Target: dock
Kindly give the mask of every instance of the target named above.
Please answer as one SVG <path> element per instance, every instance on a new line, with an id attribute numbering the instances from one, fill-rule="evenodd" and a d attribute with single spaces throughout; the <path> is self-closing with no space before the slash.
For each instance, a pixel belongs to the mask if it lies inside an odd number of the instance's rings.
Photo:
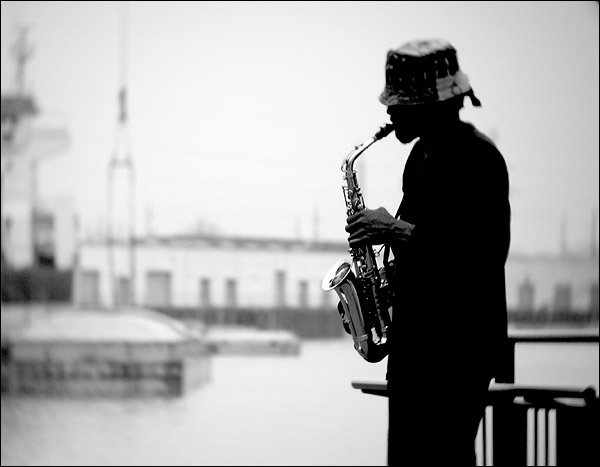
<path id="1" fill-rule="evenodd" d="M 139 396 L 179 396 L 210 380 L 211 356 L 208 345 L 201 335 L 191 332 L 180 323 L 151 310 L 140 309 L 114 310 L 86 310 L 63 308 L 43 314 L 37 310 L 34 318 L 25 316 L 25 322 L 20 326 L 4 329 L 4 322 L 10 313 L 3 309 L 2 364 L 2 389 L 4 393 L 77 397 L 82 396 L 116 397 Z M 11 310 L 23 319 L 23 311 Z"/>

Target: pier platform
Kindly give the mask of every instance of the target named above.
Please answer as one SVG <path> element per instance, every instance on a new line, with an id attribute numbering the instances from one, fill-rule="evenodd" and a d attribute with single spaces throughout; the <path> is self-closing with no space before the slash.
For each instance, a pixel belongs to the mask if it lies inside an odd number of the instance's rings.
<path id="1" fill-rule="evenodd" d="M 95 310 L 66 307 L 49 310 L 9 310 L 2 307 L 2 389 L 4 393 L 80 396 L 122 397 L 131 396 L 174 396 L 181 395 L 210 379 L 211 358 L 210 349 L 201 334 L 191 331 L 177 321 L 151 310 L 143 309 Z"/>

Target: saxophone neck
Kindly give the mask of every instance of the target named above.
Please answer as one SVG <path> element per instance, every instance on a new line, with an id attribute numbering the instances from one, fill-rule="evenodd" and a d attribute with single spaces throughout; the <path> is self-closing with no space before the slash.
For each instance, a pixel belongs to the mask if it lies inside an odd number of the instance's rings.
<path id="1" fill-rule="evenodd" d="M 392 123 L 388 123 L 379 128 L 379 130 L 371 138 L 364 142 L 354 147 L 352 151 L 345 157 L 342 163 L 342 170 L 346 173 L 352 172 L 354 164 L 357 158 L 369 148 L 373 144 L 389 135 L 393 131 L 394 127 Z"/>
<path id="2" fill-rule="evenodd" d="M 365 208 L 363 199 L 354 168 L 354 164 L 357 158 L 369 148 L 374 143 L 390 134 L 393 129 L 393 125 L 388 123 L 383 126 L 377 131 L 373 137 L 361 144 L 356 146 L 343 160 L 341 169 L 344 174 L 345 187 L 343 185 L 344 194 L 346 201 L 347 215 L 351 215 Z"/>

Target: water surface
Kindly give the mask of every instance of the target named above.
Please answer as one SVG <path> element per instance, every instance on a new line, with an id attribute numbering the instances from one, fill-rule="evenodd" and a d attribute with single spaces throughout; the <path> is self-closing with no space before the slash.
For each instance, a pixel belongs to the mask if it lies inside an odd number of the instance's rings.
<path id="1" fill-rule="evenodd" d="M 157 398 L 120 400 L 100 399 L 68 399 L 1 396 L 1 464 L 6 465 L 386 465 L 387 399 L 362 393 L 350 387 L 353 380 L 380 381 L 384 379 L 386 361 L 376 364 L 365 363 L 346 339 L 329 341 L 304 341 L 300 357 L 241 357 L 217 356 L 213 359 L 211 381 L 180 398 L 166 399 Z M 598 390 L 598 344 L 521 344 L 516 350 L 516 384 L 582 388 L 592 385 Z"/>

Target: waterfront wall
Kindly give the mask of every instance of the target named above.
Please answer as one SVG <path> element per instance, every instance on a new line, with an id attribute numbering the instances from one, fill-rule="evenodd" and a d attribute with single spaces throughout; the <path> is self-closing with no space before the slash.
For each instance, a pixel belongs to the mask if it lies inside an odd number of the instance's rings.
<path id="1" fill-rule="evenodd" d="M 229 307 L 220 308 L 176 307 L 154 307 L 153 309 L 173 318 L 183 321 L 193 327 L 197 325 L 202 326 L 245 326 L 267 330 L 285 330 L 290 331 L 300 338 L 337 338 L 345 335 L 339 314 L 335 307 L 305 309 L 297 308 Z"/>
<path id="2" fill-rule="evenodd" d="M 13 393 L 39 395 L 123 397 L 132 396 L 178 396 L 211 378 L 211 350 L 200 334 L 153 310 L 75 310 L 69 307 L 16 307 L 3 305 L 2 310 L 2 393 Z"/>
<path id="3" fill-rule="evenodd" d="M 209 380 L 210 376 L 210 361 L 208 349 L 201 342 L 189 342 L 181 344 L 150 343 L 146 344 L 135 343 L 77 342 L 15 342 L 6 350 L 11 354 L 6 356 L 7 364 L 2 366 L 3 374 L 4 392 L 37 395 L 122 397 L 135 396 L 180 396 L 191 388 Z"/>
<path id="4" fill-rule="evenodd" d="M 299 337 L 311 339 L 336 338 L 345 336 L 340 317 L 335 307 L 311 309 L 245 308 L 213 308 L 209 309 L 195 308 L 157 307 L 155 309 L 173 318 L 181 320 L 193 326 L 199 324 L 203 325 L 249 326 L 261 329 L 284 329 L 292 332 Z M 508 308 L 508 323 L 548 325 L 598 325 L 599 321 L 598 308 L 568 309 L 559 310 L 550 308 L 532 309 Z M 455 312 L 460 312 L 458 308 L 454 308 Z M 486 308 L 484 303 L 481 308 Z"/>

